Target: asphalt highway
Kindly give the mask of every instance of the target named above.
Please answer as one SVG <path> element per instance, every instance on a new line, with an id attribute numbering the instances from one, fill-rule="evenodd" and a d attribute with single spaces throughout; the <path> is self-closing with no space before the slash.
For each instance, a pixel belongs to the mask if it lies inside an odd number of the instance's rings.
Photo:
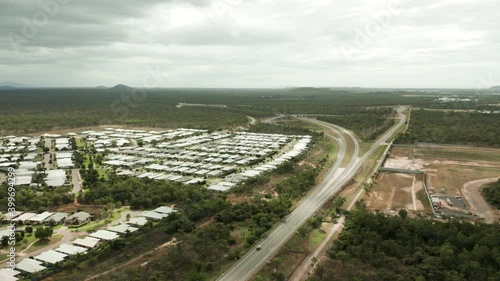
<path id="1" fill-rule="evenodd" d="M 269 258 L 298 230 L 300 226 L 320 208 L 327 200 L 341 189 L 356 173 L 366 159 L 390 138 L 399 127 L 405 123 L 406 117 L 403 113 L 404 107 L 398 108 L 399 122 L 389 130 L 373 144 L 369 151 L 359 158 L 359 143 L 353 134 L 349 131 L 341 127 L 317 120 L 304 118 L 303 119 L 326 127 L 341 136 L 336 139 L 339 146 L 339 151 L 335 163 L 324 178 L 300 203 L 294 211 L 285 218 L 283 222 L 279 223 L 271 232 L 252 248 L 239 260 L 217 279 L 221 281 L 242 281 L 250 279 Z M 346 156 L 346 138 L 342 135 L 347 135 L 349 139 L 354 145 L 354 152 L 345 168 L 340 166 Z M 258 251 L 256 249 L 257 245 L 261 245 L 262 249 Z"/>

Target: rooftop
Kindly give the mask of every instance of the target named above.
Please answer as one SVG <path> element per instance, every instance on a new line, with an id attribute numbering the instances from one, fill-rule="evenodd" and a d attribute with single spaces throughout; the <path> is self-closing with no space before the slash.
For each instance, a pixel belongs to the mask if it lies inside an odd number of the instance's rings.
<path id="1" fill-rule="evenodd" d="M 64 261 L 64 260 L 67 256 L 67 255 L 53 250 L 49 250 L 49 251 L 44 252 L 39 255 L 35 256 L 34 259 L 45 262 L 51 264 L 56 264 L 56 263 Z"/>
<path id="2" fill-rule="evenodd" d="M 90 234 L 90 236 L 96 238 L 104 240 L 113 240 L 119 238 L 118 234 L 117 234 L 114 232 L 106 230 L 99 230 L 95 232 Z"/>
<path id="3" fill-rule="evenodd" d="M 61 244 L 60 247 L 56 248 L 55 251 L 69 255 L 84 254 L 87 252 L 87 249 L 85 248 L 69 244 Z"/>
<path id="4" fill-rule="evenodd" d="M 131 233 L 136 231 L 139 229 L 131 226 L 127 224 L 119 224 L 119 225 L 108 227 L 108 229 L 107 230 L 118 233 L 122 234 L 126 234 L 127 232 Z"/>
<path id="5" fill-rule="evenodd" d="M 80 238 L 77 239 L 72 242 L 73 244 L 83 246 L 89 248 L 94 248 L 100 241 L 99 239 L 91 237 L 86 237 L 82 239 Z"/>
<path id="6" fill-rule="evenodd" d="M 26 258 L 21 261 L 22 262 L 17 263 L 16 268 L 22 271 L 30 273 L 34 273 L 42 271 L 46 269 L 46 267 L 42 266 L 42 262 L 30 258 Z"/>

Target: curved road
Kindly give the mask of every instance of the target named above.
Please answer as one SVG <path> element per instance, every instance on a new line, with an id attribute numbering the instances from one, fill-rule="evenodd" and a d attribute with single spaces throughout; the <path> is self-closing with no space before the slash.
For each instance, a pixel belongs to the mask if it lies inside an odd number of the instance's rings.
<path id="1" fill-rule="evenodd" d="M 341 180 L 346 176 L 340 176 L 344 170 L 352 168 L 357 159 L 357 154 L 359 151 L 359 145 L 355 137 L 348 131 L 327 123 L 323 123 L 331 130 L 339 135 L 339 139 L 336 139 L 340 148 L 336 162 L 320 184 L 315 187 L 302 201 L 292 213 L 286 217 L 284 222 L 279 224 L 258 244 L 262 246 L 262 250 L 257 251 L 255 246 L 251 249 L 236 263 L 218 279 L 230 281 L 241 280 L 247 280 L 267 261 L 281 245 L 285 243 L 288 238 L 295 233 L 300 226 L 321 206 L 335 193 L 342 187 L 343 183 Z M 351 140 L 355 145 L 355 155 L 351 160 L 346 168 L 340 168 L 340 165 L 344 159 L 346 152 L 346 141 L 341 131 L 348 134 Z M 313 122 L 319 122 L 321 121 L 311 120 Z"/>
<path id="2" fill-rule="evenodd" d="M 291 214 L 281 223 L 276 226 L 260 243 L 262 250 L 256 251 L 256 245 L 252 248 L 239 260 L 216 280 L 225 281 L 242 281 L 250 279 L 269 258 L 287 241 L 290 236 L 294 234 L 303 223 L 311 216 L 332 196 L 355 175 L 361 165 L 378 147 L 386 142 L 394 133 L 398 128 L 406 122 L 406 117 L 403 113 L 406 107 L 399 107 L 398 114 L 400 119 L 398 124 L 393 127 L 388 131 L 373 144 L 369 151 L 359 158 L 359 144 L 355 137 L 350 132 L 343 128 L 327 123 L 310 119 L 306 120 L 325 126 L 338 134 L 340 138 L 336 140 L 340 147 L 337 159 L 334 165 L 322 181 L 308 194 Z M 339 167 L 346 155 L 346 141 L 343 134 L 347 134 L 355 146 L 354 154 L 348 164 L 344 169 Z"/>

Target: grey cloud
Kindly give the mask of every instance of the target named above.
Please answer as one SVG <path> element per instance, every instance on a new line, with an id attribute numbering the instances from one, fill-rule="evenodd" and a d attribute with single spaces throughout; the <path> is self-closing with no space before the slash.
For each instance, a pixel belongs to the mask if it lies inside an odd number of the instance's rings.
<path id="1" fill-rule="evenodd" d="M 342 52 L 341 47 L 346 44 L 356 47 L 354 42 L 368 23 L 373 22 L 373 13 L 382 11 L 387 6 L 388 0 L 356 0 L 345 2 L 330 0 L 266 0 L 244 1 L 220 0 L 165 1 L 117 0 L 74 0 L 60 7 L 60 11 L 30 39 L 21 41 L 19 52 L 14 51 L 8 34 L 16 34 L 22 38 L 23 18 L 31 19 L 40 9 L 36 1 L 20 0 L 5 0 L 0 3 L 0 69 L 7 80 L 53 86 L 90 86 L 120 83 L 140 85 L 141 72 L 150 67 L 159 67 L 170 74 L 162 86 L 203 86 L 224 87 L 245 86 L 274 87 L 295 84 L 315 86 L 420 86 L 475 86 L 477 77 L 471 77 L 471 72 L 480 76 L 500 72 L 499 60 L 500 32 L 496 29 L 500 23 L 495 2 L 466 0 L 454 1 L 442 0 L 402 1 L 399 10 L 381 30 L 371 35 L 367 44 L 356 51 L 355 60 L 349 61 Z M 448 77 L 441 82 L 437 77 Z M 223 8 L 214 13 L 214 7 Z"/>

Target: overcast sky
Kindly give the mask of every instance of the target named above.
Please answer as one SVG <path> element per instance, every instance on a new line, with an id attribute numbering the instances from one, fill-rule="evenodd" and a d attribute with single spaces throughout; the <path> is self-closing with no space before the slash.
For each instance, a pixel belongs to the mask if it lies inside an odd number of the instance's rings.
<path id="1" fill-rule="evenodd" d="M 44 86 L 112 86 L 119 83 L 135 86 L 187 87 L 277 87 L 300 86 L 422 87 L 478 88 L 500 83 L 500 60 L 500 6 L 497 0 L 421 0 L 417 1 L 353 0 L 348 1 L 328 0 L 172 0 L 168 1 L 120 0 L 42 0 L 45 6 L 31 0 L 1 0 L 0 5 L 0 81 L 13 81 Z"/>

